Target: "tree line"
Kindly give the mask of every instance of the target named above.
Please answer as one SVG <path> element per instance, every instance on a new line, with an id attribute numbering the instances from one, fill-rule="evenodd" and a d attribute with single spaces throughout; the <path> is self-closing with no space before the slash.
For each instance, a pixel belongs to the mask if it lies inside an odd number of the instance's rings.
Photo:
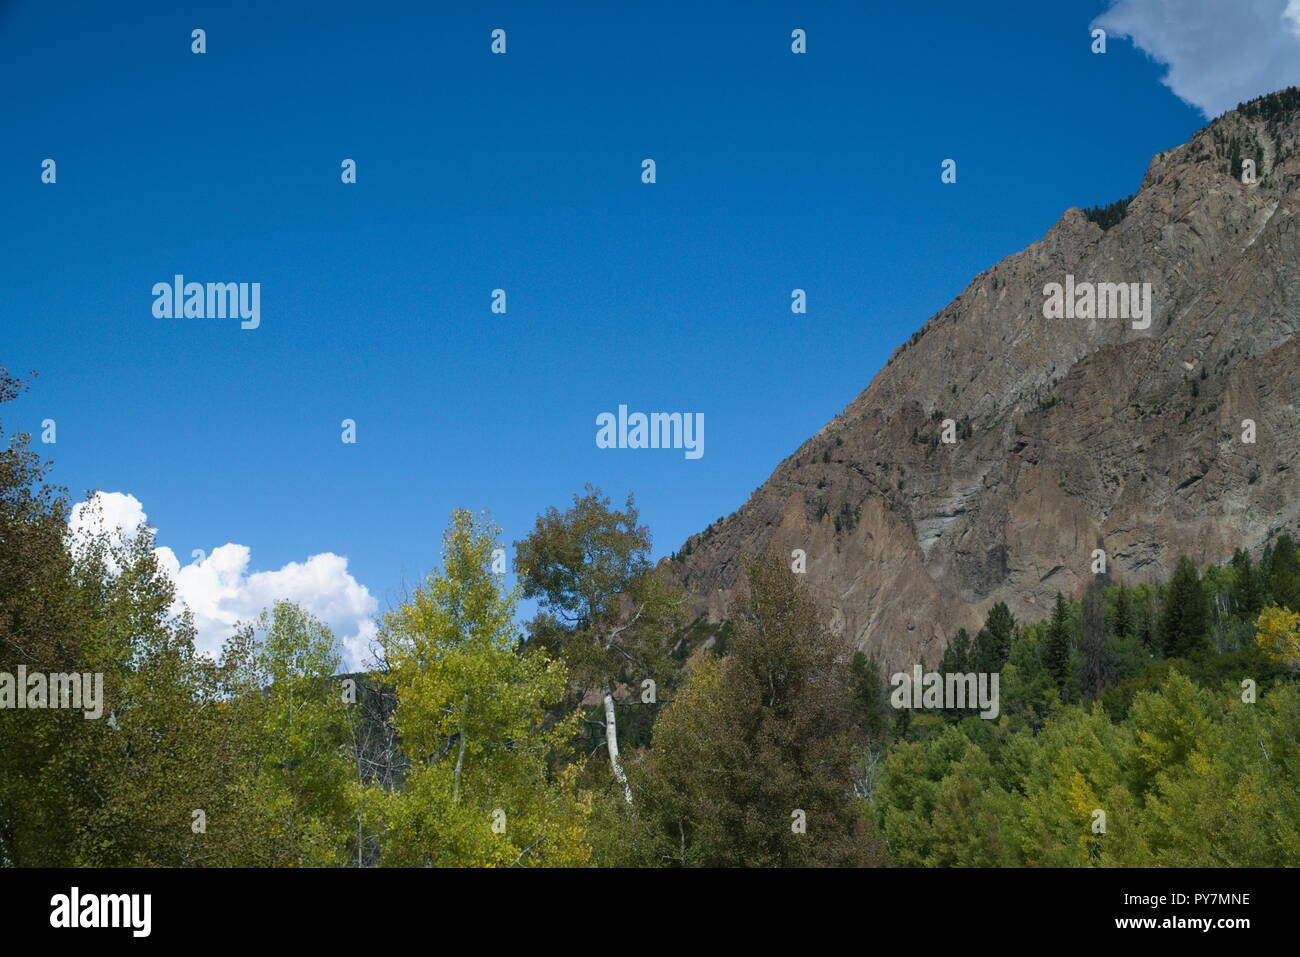
<path id="1" fill-rule="evenodd" d="M 1179 864 L 1294 866 L 1300 859 L 1298 643 L 1300 560 L 1290 538 L 1202 573 L 1185 560 L 1163 586 L 1095 582 L 1077 602 L 1059 596 L 1049 619 L 1022 624 L 1000 603 L 973 637 L 960 630 L 946 649 L 940 670 L 1000 672 L 1003 704 L 996 722 L 961 712 L 892 709 L 878 664 L 831 632 L 802 578 L 775 554 L 747 558 L 728 621 L 715 625 L 690 614 L 691 598 L 651 563 L 651 540 L 630 495 L 620 507 L 591 486 L 543 514 L 513 549 L 514 587 L 502 575 L 500 531 L 487 515 L 457 510 L 449 518 L 437 567 L 379 621 L 373 673 L 342 676 L 336 636 L 303 608 L 281 601 L 233 631 L 215 658 L 196 653 L 194 624 L 154 557 L 152 532 L 68 537 L 69 500 L 21 433 L 0 442 L 0 672 L 103 673 L 104 719 L 88 721 L 79 710 L 0 708 L 0 866 L 869 866 Z M 0 404 L 16 396 L 24 384 L 0 371 Z M 516 609 L 523 598 L 536 601 L 539 612 L 520 629 Z"/>

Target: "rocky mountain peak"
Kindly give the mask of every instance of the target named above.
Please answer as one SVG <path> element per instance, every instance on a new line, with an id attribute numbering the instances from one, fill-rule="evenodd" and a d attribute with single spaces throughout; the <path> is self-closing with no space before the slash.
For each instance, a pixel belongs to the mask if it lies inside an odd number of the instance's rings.
<path id="1" fill-rule="evenodd" d="M 1109 575 L 1131 582 L 1166 578 L 1181 554 L 1203 564 L 1226 560 L 1238 546 L 1253 550 L 1300 518 L 1300 362 L 1295 336 L 1300 319 L 1300 89 L 1289 89 L 1243 105 L 1198 131 L 1186 144 L 1155 155 L 1135 196 L 1100 210 L 1067 209 L 1041 240 L 984 271 L 893 354 L 862 394 L 790 456 L 738 511 L 686 542 L 669 571 L 704 597 L 711 618 L 725 617 L 743 555 L 769 549 L 806 552 L 808 582 L 847 638 L 891 667 L 935 661 L 957 627 L 977 628 L 991 604 L 1004 600 L 1022 620 L 1044 617 L 1057 591 L 1074 596 L 1087 585 L 1097 547 L 1106 552 Z M 1059 312 L 1049 301 L 1059 285 Z"/>

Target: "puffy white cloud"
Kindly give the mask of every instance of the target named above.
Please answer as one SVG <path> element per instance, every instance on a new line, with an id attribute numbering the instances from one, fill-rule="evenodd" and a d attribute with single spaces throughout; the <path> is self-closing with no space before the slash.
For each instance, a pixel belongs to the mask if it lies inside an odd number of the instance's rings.
<path id="1" fill-rule="evenodd" d="M 89 538 L 105 533 L 131 537 L 146 523 L 147 517 L 139 500 L 129 494 L 96 492 L 84 502 L 76 503 L 70 511 L 68 522 L 74 551 L 79 551 L 83 542 Z"/>
<path id="2" fill-rule="evenodd" d="M 1216 116 L 1254 97 L 1300 83 L 1300 0 L 1114 0 L 1112 7 L 1093 21 L 1111 36 L 1126 37 L 1155 60 L 1168 67 L 1164 82 L 1179 98 L 1201 110 L 1208 117 Z"/>
<path id="3" fill-rule="evenodd" d="M 165 546 L 154 549 L 160 566 L 176 584 L 177 598 L 191 610 L 197 630 L 196 646 L 206 654 L 215 654 L 238 622 L 249 622 L 280 599 L 294 602 L 328 625 L 341 642 L 346 670 L 356 670 L 371 662 L 370 647 L 376 632 L 377 599 L 349 573 L 347 558 L 328 552 L 312 555 L 304 562 L 291 562 L 274 571 L 250 571 L 251 551 L 247 546 L 227 542 L 183 566 L 171 548 Z M 86 534 L 97 531 L 119 529 L 126 535 L 134 534 L 148 520 L 141 503 L 130 494 L 97 492 L 88 502 L 75 505 L 68 521 L 74 544 Z"/>

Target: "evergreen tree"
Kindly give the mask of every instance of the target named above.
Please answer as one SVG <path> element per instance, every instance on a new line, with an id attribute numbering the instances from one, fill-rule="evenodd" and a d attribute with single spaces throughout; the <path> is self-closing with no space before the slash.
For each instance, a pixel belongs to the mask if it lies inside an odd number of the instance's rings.
<path id="1" fill-rule="evenodd" d="M 1209 603 L 1196 568 L 1188 558 L 1182 557 L 1167 587 L 1160 622 L 1160 630 L 1165 657 L 1190 657 L 1201 653 L 1209 648 L 1208 630 L 1210 614 Z"/>
<path id="2" fill-rule="evenodd" d="M 991 671 L 1000 671 L 1008 660 L 1015 632 L 1016 620 L 1004 602 L 998 602 L 990 610 L 986 618 L 984 629 L 994 638 L 993 647 L 996 656 Z"/>
<path id="3" fill-rule="evenodd" d="M 850 667 L 854 692 L 855 709 L 861 716 L 862 729 L 869 740 L 877 741 L 884 737 L 889 706 L 876 660 L 861 651 L 854 651 Z"/>
<path id="4" fill-rule="evenodd" d="M 1283 535 L 1278 538 L 1272 551 L 1268 574 L 1270 592 L 1272 601 L 1282 607 L 1295 611 L 1300 611 L 1300 561 L 1295 544 L 1289 535 Z"/>
<path id="5" fill-rule="evenodd" d="M 1001 665 L 997 637 L 986 628 L 981 628 L 977 634 L 971 646 L 970 661 L 970 670 L 979 673 L 992 673 L 1000 671 Z"/>
<path id="6" fill-rule="evenodd" d="M 965 673 L 969 671 L 971 666 L 972 650 L 970 637 L 965 628 L 959 628 L 956 634 L 950 642 L 940 661 L 939 668 L 940 673 Z"/>
<path id="7" fill-rule="evenodd" d="M 1137 614 L 1137 633 L 1142 646 L 1154 655 L 1159 655 L 1161 648 L 1155 628 L 1154 615 L 1150 605 L 1150 596 L 1144 596 L 1144 600 Z"/>
<path id="8" fill-rule="evenodd" d="M 1256 579 L 1259 595 L 1260 607 L 1262 608 L 1276 602 L 1271 593 L 1271 571 L 1273 564 L 1273 557 L 1275 550 L 1275 543 L 1270 541 L 1265 543 L 1261 553 L 1260 560 L 1255 569 Z"/>
<path id="9" fill-rule="evenodd" d="M 1134 636 L 1136 631 L 1134 612 L 1128 590 L 1123 585 L 1119 585 L 1116 592 L 1112 630 L 1116 638 L 1126 640 Z"/>
<path id="10" fill-rule="evenodd" d="M 1234 609 L 1239 614 L 1247 617 L 1256 616 L 1262 607 L 1261 583 L 1259 579 L 1259 572 L 1253 564 L 1248 552 L 1239 548 L 1235 551 L 1231 562 L 1234 573 L 1230 594 Z"/>
<path id="11" fill-rule="evenodd" d="M 1061 695 L 1053 678 L 1046 667 L 1042 650 L 1044 626 L 1030 626 L 1014 641 L 1001 684 L 1002 713 L 1007 715 L 1013 727 L 1036 730 L 1041 728 L 1047 716 L 1060 706 Z"/>
<path id="12" fill-rule="evenodd" d="M 1071 664 L 1071 657 L 1073 646 L 1073 630 L 1067 605 L 1062 594 L 1058 592 L 1052 616 L 1046 630 L 1046 636 L 1043 648 L 1044 664 L 1064 700 L 1068 695 L 1068 690 L 1073 678 Z"/>
<path id="13" fill-rule="evenodd" d="M 1104 607 L 1103 586 L 1098 578 L 1093 577 L 1082 601 L 1080 623 L 1080 646 L 1083 657 L 1083 690 L 1088 699 L 1096 698 L 1111 679 L 1111 670 L 1107 655 L 1107 631 Z"/>
<path id="14" fill-rule="evenodd" d="M 883 861 L 883 851 L 860 800 L 851 796 L 865 751 L 848 658 L 840 641 L 825 629 L 820 613 L 801 580 L 776 556 L 749 563 L 728 657 L 703 656 L 655 726 L 652 751 L 645 762 L 631 768 L 635 801 L 623 845 L 644 863 L 690 866 L 750 866 L 867 865 Z"/>

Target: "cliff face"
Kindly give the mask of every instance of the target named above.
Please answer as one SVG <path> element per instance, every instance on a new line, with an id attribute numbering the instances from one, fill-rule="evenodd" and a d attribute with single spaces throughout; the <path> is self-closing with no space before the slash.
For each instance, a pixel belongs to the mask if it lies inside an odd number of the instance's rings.
<path id="1" fill-rule="evenodd" d="M 1105 549 L 1110 574 L 1130 583 L 1166 578 L 1181 554 L 1201 564 L 1226 560 L 1238 546 L 1253 550 L 1282 529 L 1296 531 L 1300 508 L 1300 348 L 1294 335 L 1300 322 L 1300 91 L 1291 90 L 1258 100 L 1213 122 L 1184 145 L 1155 156 L 1123 219 L 1105 230 L 1073 208 L 1038 242 L 981 274 L 894 355 L 861 395 L 782 463 L 741 509 L 688 542 L 667 570 L 704 598 L 711 618 L 725 617 L 742 556 L 771 548 L 806 551 L 808 583 L 831 615 L 831 625 L 891 669 L 936 660 L 957 627 L 978 628 L 992 603 L 1004 600 L 1020 620 L 1045 617 L 1056 592 L 1077 595 L 1090 577 L 1094 548 Z M 1044 286 L 1073 281 L 1152 284 L 1149 327 L 1121 318 L 1044 318 Z M 1241 158 L 1255 160 L 1257 183 L 1242 183 Z M 943 419 L 955 422 L 956 443 L 942 443 Z M 1242 441 L 1245 419 L 1255 422 L 1255 443 Z"/>

